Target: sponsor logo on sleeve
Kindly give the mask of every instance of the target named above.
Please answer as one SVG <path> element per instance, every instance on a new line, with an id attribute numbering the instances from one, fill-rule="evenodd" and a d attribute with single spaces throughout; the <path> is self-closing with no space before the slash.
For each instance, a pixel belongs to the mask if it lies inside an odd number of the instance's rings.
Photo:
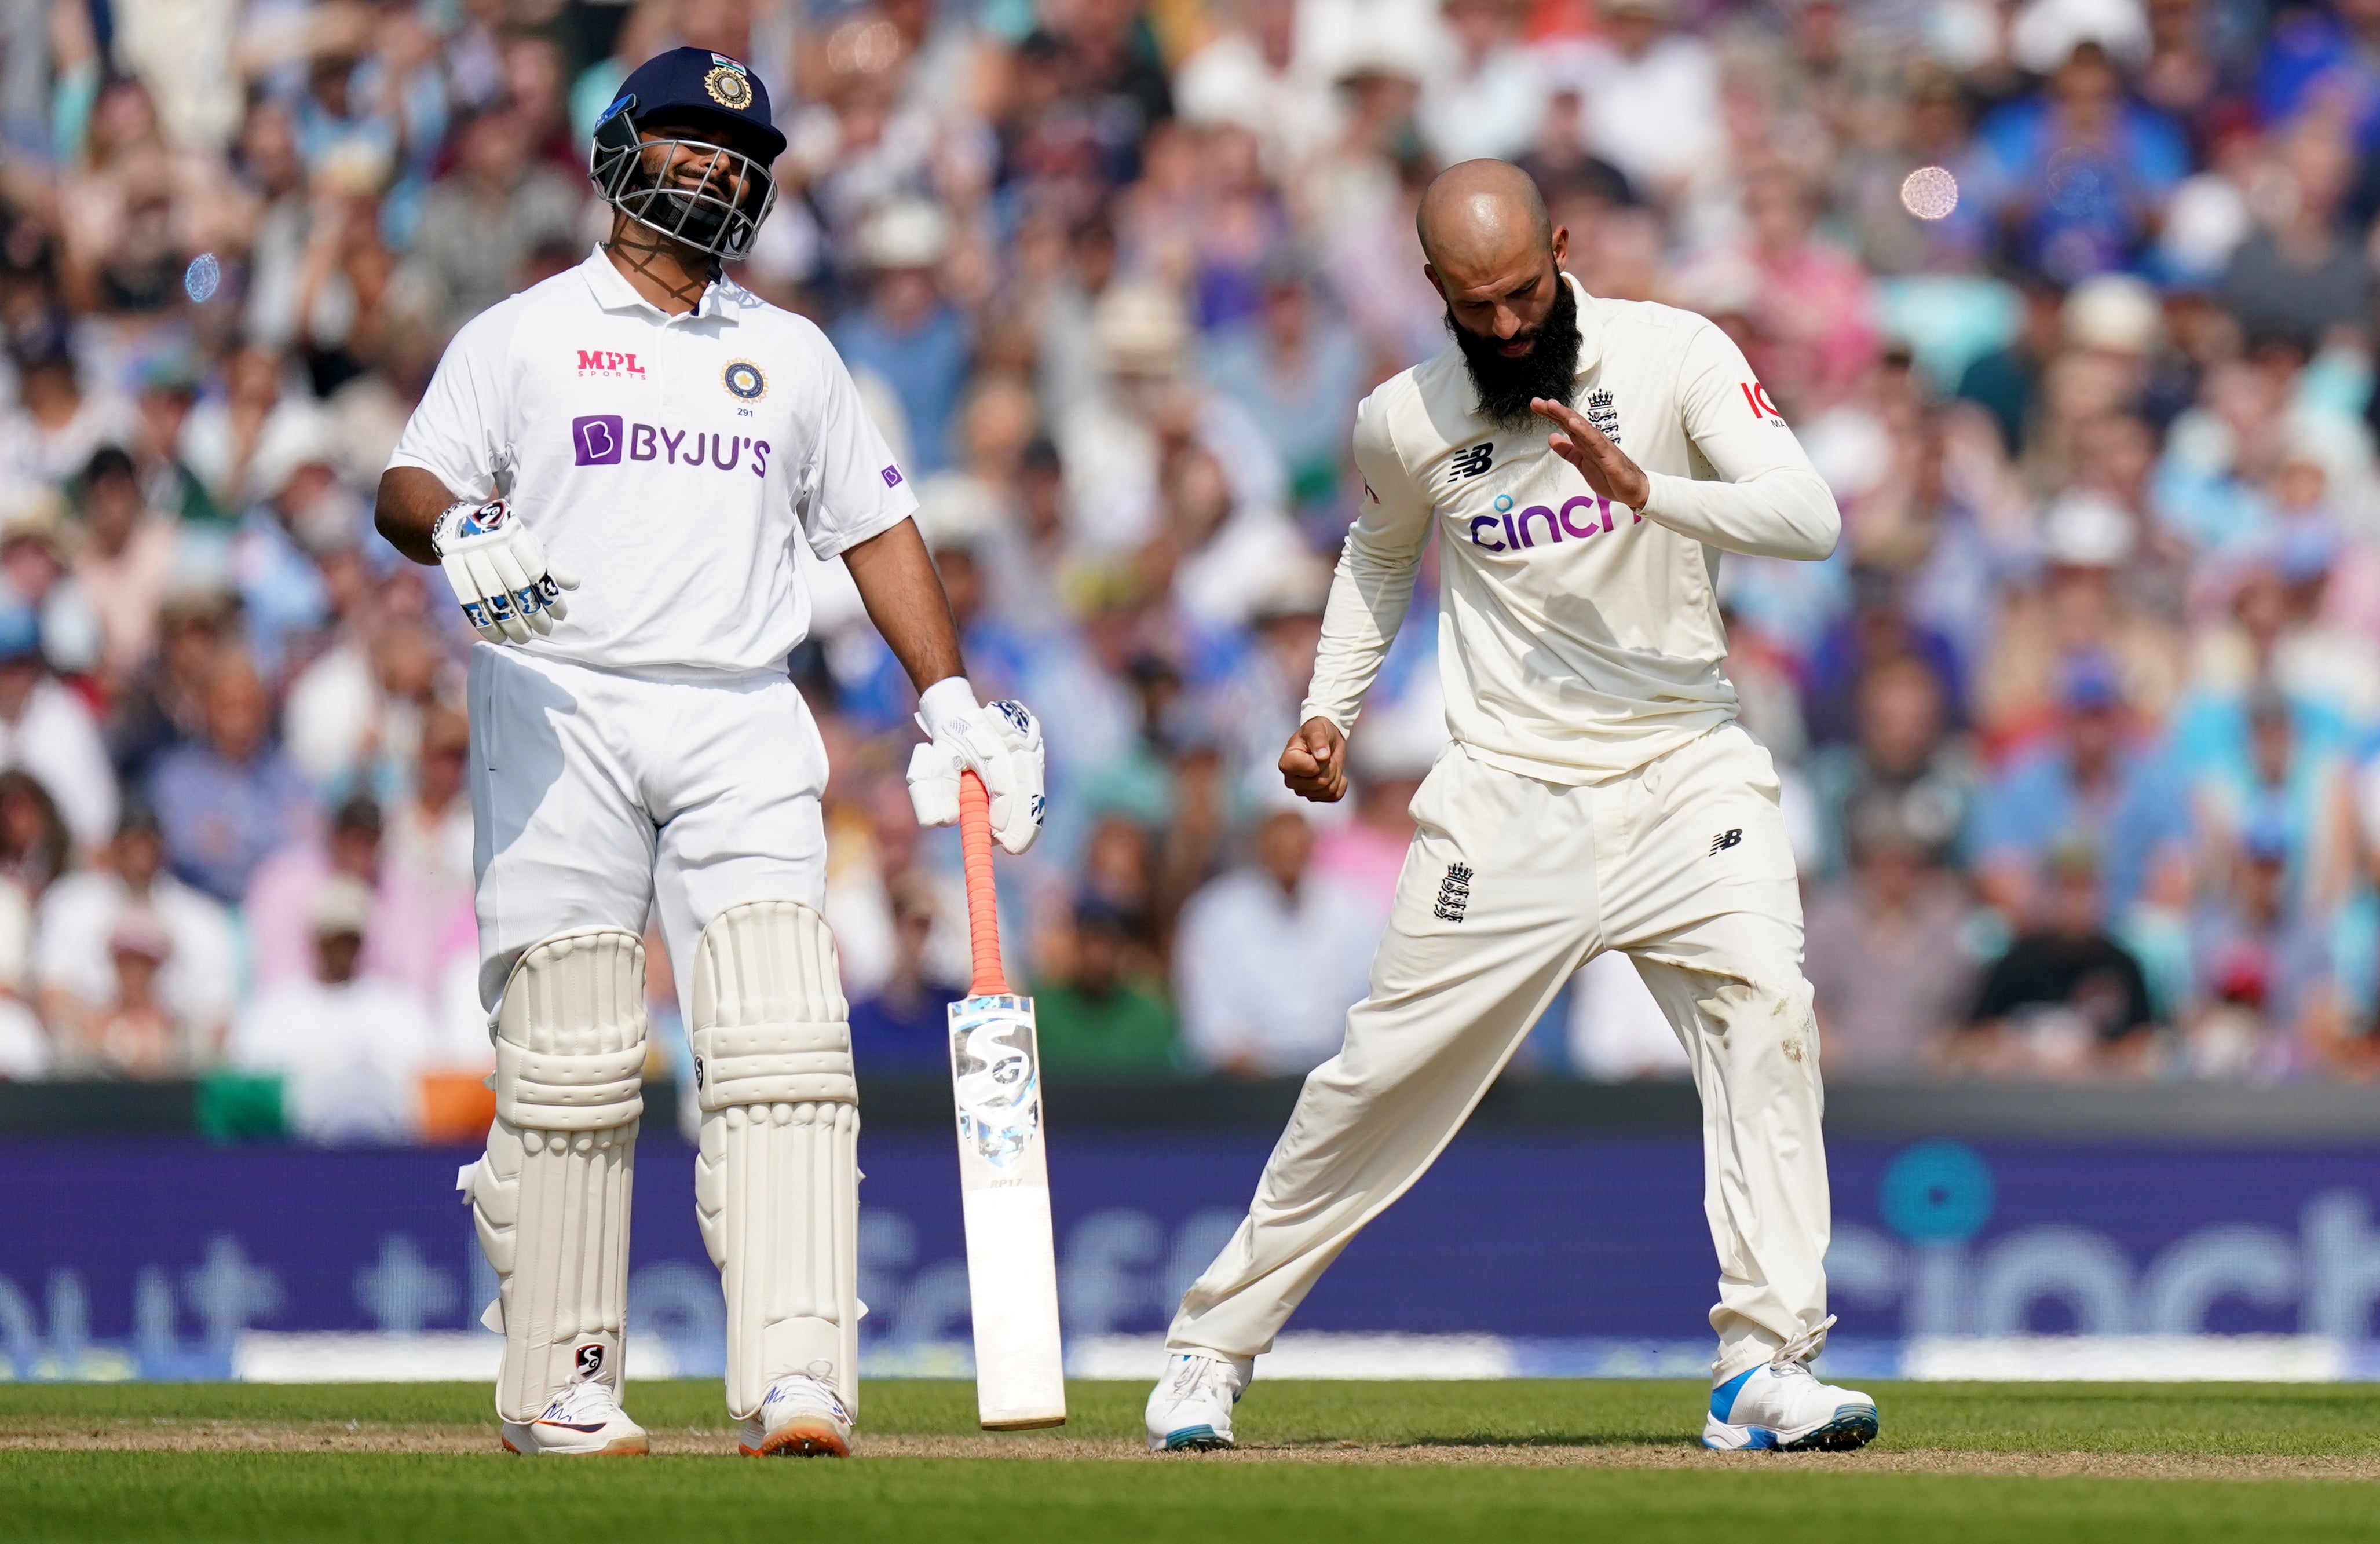
<path id="1" fill-rule="evenodd" d="M 881 468 L 880 475 L 888 489 L 899 486 L 903 480 L 903 477 L 896 466 L 889 465 Z"/>
<path id="2" fill-rule="evenodd" d="M 621 462 L 624 445 L 624 419 L 618 415 L 599 415 L 577 418 L 573 420 L 572 429 L 577 466 L 617 465 Z"/>
<path id="3" fill-rule="evenodd" d="M 1785 427 L 1785 420 L 1761 383 L 1755 381 L 1740 383 L 1741 390 L 1754 416 L 1767 422 L 1772 427 Z"/>

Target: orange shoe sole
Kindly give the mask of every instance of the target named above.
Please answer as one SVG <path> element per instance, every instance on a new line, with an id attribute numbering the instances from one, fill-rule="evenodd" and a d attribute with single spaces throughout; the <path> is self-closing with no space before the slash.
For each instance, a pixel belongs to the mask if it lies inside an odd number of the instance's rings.
<path id="1" fill-rule="evenodd" d="M 769 1437 L 759 1447 L 739 1443 L 738 1451 L 742 1455 L 755 1457 L 847 1457 L 850 1453 L 847 1440 L 835 1431 L 832 1424 L 821 1421 L 797 1419 Z"/>

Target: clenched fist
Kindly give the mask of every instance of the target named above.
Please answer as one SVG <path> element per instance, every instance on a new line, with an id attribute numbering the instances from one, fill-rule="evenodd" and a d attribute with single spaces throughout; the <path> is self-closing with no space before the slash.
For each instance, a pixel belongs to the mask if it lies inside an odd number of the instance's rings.
<path id="1" fill-rule="evenodd" d="M 1337 802 L 1347 790 L 1345 738 L 1328 718 L 1318 716 L 1307 721 L 1293 735 L 1277 764 L 1288 788 L 1312 802 Z"/>

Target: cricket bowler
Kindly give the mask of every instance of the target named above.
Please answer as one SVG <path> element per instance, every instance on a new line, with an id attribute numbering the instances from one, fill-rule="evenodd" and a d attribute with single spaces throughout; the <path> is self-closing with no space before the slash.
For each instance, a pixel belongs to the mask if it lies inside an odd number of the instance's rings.
<path id="1" fill-rule="evenodd" d="M 1705 1208 L 1718 1258 L 1718 1349 L 1704 1441 L 1711 1448 L 1856 1449 L 1878 1430 L 1872 1398 L 1819 1382 L 1808 1368 L 1828 1329 L 1823 1260 L 1830 1231 L 1818 1050 L 1792 859 L 1770 755 L 1738 722 L 1715 580 L 1722 552 L 1822 560 L 1840 529 L 1834 500 L 1730 337 L 1706 319 L 1662 305 L 1597 299 L 1564 271 L 1568 244 L 1527 176 L 1501 161 L 1452 166 L 1427 189 L 1417 216 L 1427 274 L 1445 300 L 1455 346 L 1381 384 L 1357 409 L 1353 452 L 1365 486 L 1330 590 L 1312 687 L 1280 766 L 1291 789 L 1322 802 L 1345 793 L 1347 736 L 1407 607 L 1418 559 L 1434 530 L 1441 547 L 1439 654 L 1451 741 L 1412 802 L 1416 827 L 1365 1001 L 1350 1011 L 1342 1049 L 1310 1076 L 1237 1234 L 1185 1295 L 1168 1334 L 1169 1368 L 1146 1406 L 1152 1450 L 1229 1447 L 1233 1404 L 1291 1314 L 1354 1234 L 1410 1187 L 1447 1145 L 1564 980 L 1600 951 L 1628 953 L 1687 1051 L 1704 1110 Z"/>
<path id="2" fill-rule="evenodd" d="M 994 835 L 1013 853 L 1030 845 L 1043 814 L 1040 731 L 1019 705 L 978 706 L 965 677 L 950 609 L 912 517 L 917 501 L 820 330 L 724 278 L 719 264 L 747 253 L 774 199 L 770 165 L 783 149 L 761 80 L 733 57 L 679 47 L 630 73 L 594 132 L 589 175 L 613 213 L 608 235 L 584 262 L 490 309 L 457 333 L 378 488 L 378 529 L 414 561 L 441 565 L 477 633 L 468 678 L 480 983 L 497 1053 L 497 1114 L 485 1152 L 458 1180 L 502 1291 L 483 1320 L 505 1336 L 496 1400 L 505 1446 L 521 1453 L 643 1453 L 648 1437 L 621 1407 L 631 1187 L 646 1042 L 644 925 L 654 908 L 677 972 L 700 1096 L 698 1221 L 725 1290 L 728 1403 L 746 1454 L 845 1453 L 857 1392 L 856 1087 L 834 942 L 823 918 L 825 748 L 786 665 L 809 617 L 793 543 L 844 560 L 871 616 L 922 695 L 911 795 L 926 824 L 956 821 L 963 769 L 985 780 Z"/>

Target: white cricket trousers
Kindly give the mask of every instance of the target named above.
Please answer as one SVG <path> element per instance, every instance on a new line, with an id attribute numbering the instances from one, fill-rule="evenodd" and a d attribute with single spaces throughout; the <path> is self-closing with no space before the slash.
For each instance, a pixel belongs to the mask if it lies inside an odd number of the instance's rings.
<path id="1" fill-rule="evenodd" d="M 1259 1182 L 1248 1216 L 1211 1267 L 1187 1292 L 1167 1338 L 1171 1350 L 1262 1355 L 1322 1272 L 1361 1229 L 1417 1180 L 1453 1137 L 1564 980 L 1602 950 L 1627 952 L 1687 1051 L 1704 1110 L 1705 1206 L 1719 1264 L 1715 1379 L 1724 1381 L 1822 1322 L 1830 1207 L 1821 1129 L 1822 1092 L 1811 991 L 1801 976 L 1803 918 L 1772 760 L 1758 740 L 1731 722 L 1621 778 L 1595 786 L 1563 786 L 1488 767 L 1454 746 L 1443 753 L 1411 805 L 1417 825 L 1365 1001 L 1350 1011 L 1342 1049 L 1312 1073 Z"/>
<path id="2" fill-rule="evenodd" d="M 824 746 L 799 691 L 783 671 L 621 673 L 566 663 L 482 642 L 471 650 L 468 685 L 481 1000 L 492 1013 L 515 962 L 537 941 L 575 929 L 611 925 L 640 933 L 656 907 L 690 1025 L 691 963 L 703 926 L 726 907 L 755 900 L 792 900 L 823 907 L 826 845 L 820 800 L 828 775 Z"/>

